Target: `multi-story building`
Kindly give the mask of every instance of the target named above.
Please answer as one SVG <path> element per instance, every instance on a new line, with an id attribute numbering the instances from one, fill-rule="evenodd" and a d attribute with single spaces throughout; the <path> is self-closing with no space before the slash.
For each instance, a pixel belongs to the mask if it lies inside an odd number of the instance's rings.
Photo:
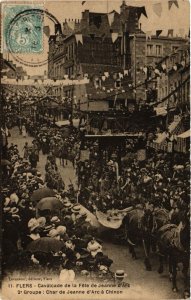
<path id="1" fill-rule="evenodd" d="M 181 37 L 165 36 L 161 35 L 157 37 L 157 35 L 153 35 L 149 37 L 144 33 L 139 33 L 137 34 L 130 35 L 130 50 L 132 74 L 132 79 L 136 87 L 136 96 L 137 100 L 145 101 L 146 100 L 156 100 L 159 96 L 157 92 L 157 80 L 156 76 L 153 76 L 154 72 L 153 72 L 157 66 L 159 64 L 174 53 L 178 49 L 182 46 L 186 45 L 187 39 Z M 169 62 L 167 66 L 167 72 L 171 67 L 173 61 Z M 150 90 L 154 91 L 153 92 L 153 97 L 150 97 Z M 169 90 L 167 87 L 164 93 L 168 94 Z M 153 78 L 153 80 L 150 79 Z"/>
<path id="2" fill-rule="evenodd" d="M 155 101 L 159 98 L 156 75 L 152 80 L 152 74 L 155 69 L 156 65 L 171 53 L 187 42 L 187 40 L 181 37 L 173 37 L 173 32 L 169 30 L 168 36 L 163 36 L 162 33 L 150 36 L 143 32 L 139 25 L 139 19 L 142 13 L 146 15 L 145 7 L 134 7 L 126 5 L 124 0 L 120 8 L 120 13 L 113 11 L 108 14 L 104 13 L 93 13 L 86 10 L 82 13 L 82 20 L 65 20 L 62 28 L 56 28 L 55 35 L 50 37 L 49 44 L 49 58 L 48 77 L 55 80 L 74 79 L 80 79 L 87 76 L 91 81 L 85 85 L 71 85 L 67 87 L 60 86 L 55 88 L 54 94 L 60 97 L 68 97 L 73 99 L 75 103 L 79 104 L 80 110 L 97 110 L 106 111 L 114 107 L 117 108 L 124 107 L 125 103 L 133 99 L 137 102 Z M 169 93 L 169 87 L 165 92 Z"/>

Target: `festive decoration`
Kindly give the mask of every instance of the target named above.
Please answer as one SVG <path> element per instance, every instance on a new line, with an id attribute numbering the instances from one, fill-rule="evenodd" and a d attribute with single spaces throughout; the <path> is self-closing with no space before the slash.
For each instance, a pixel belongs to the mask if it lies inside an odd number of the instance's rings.
<path id="1" fill-rule="evenodd" d="M 112 40 L 113 44 L 117 39 L 118 37 L 118 33 L 111 33 Z"/>
<path id="2" fill-rule="evenodd" d="M 156 30 L 156 36 L 159 37 L 163 30 Z"/>
<path id="3" fill-rule="evenodd" d="M 168 37 L 173 37 L 173 29 L 169 29 L 168 32 Z"/>
<path id="4" fill-rule="evenodd" d="M 157 3 L 154 3 L 153 6 L 153 11 L 154 11 L 156 15 L 160 17 L 162 12 L 162 6 L 161 2 Z"/>
<path id="5" fill-rule="evenodd" d="M 169 0 L 168 2 L 169 10 L 170 10 L 173 4 L 178 8 L 179 8 L 178 1 L 176 0 Z"/>
<path id="6" fill-rule="evenodd" d="M 108 17 L 108 21 L 111 28 L 112 22 L 113 24 L 115 12 L 112 12 L 107 15 Z"/>
<path id="7" fill-rule="evenodd" d="M 83 39 L 82 34 L 75 34 L 75 36 L 77 44 L 78 44 L 79 41 L 82 45 L 83 43 Z"/>

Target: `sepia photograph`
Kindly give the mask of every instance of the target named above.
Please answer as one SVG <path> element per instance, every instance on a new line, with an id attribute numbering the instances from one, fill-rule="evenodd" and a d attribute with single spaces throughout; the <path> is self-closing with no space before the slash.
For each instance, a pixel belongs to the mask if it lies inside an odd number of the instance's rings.
<path id="1" fill-rule="evenodd" d="M 190 4 L 189 0 L 32 0 L 1 0 L 0 7 L 1 20 L 0 89 L 0 160 L 1 246 L 0 250 L 1 270 L 1 281 L 0 299 L 5 300 L 135 300 L 190 299 Z"/>

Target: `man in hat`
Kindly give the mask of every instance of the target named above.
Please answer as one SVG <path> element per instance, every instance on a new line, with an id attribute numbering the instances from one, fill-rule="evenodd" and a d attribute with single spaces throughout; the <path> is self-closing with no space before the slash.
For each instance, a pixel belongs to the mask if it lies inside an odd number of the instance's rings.
<path id="1" fill-rule="evenodd" d="M 39 223 L 36 218 L 31 218 L 28 223 L 28 231 L 29 235 L 28 233 L 27 235 L 23 237 L 22 241 L 22 245 L 25 250 L 27 246 L 27 245 L 34 240 L 36 240 L 40 238 L 39 229 Z"/>
<path id="2" fill-rule="evenodd" d="M 92 257 L 94 257 L 98 254 L 96 253 L 102 252 L 102 246 L 96 241 L 94 237 L 90 240 L 90 241 L 87 246 L 87 250 L 91 253 Z"/>

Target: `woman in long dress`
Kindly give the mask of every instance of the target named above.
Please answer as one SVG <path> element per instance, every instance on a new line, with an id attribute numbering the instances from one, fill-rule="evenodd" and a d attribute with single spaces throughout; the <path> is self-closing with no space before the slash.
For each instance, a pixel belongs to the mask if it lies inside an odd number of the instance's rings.
<path id="1" fill-rule="evenodd" d="M 25 125 L 22 125 L 22 135 L 25 139 L 26 137 L 26 129 Z"/>

